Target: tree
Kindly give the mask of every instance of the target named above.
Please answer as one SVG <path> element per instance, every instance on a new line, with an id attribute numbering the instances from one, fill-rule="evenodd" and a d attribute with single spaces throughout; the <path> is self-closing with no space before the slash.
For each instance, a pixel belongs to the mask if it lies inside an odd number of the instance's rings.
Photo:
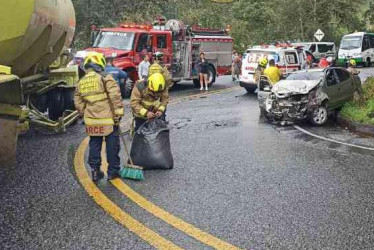
<path id="1" fill-rule="evenodd" d="M 152 22 L 158 14 L 162 14 L 168 19 L 178 19 L 189 25 L 196 24 L 207 27 L 216 28 L 223 28 L 230 24 L 232 28 L 230 34 L 235 38 L 235 50 L 242 51 L 250 45 L 289 40 L 310 41 L 314 40 L 314 33 L 319 28 L 325 32 L 326 36 L 324 40 L 338 43 L 344 34 L 365 29 L 365 22 L 374 23 L 374 7 L 373 0 L 276 0 L 236 0 L 231 3 L 216 3 L 209 0 L 87 0 L 73 0 L 77 15 L 77 33 L 74 45 L 79 48 L 89 45 L 90 26 L 94 24 L 99 27 L 114 26 L 120 22 Z"/>

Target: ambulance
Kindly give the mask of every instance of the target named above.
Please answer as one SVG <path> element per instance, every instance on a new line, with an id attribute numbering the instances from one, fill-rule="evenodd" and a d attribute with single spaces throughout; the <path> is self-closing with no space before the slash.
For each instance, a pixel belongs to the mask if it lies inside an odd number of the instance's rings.
<path id="1" fill-rule="evenodd" d="M 294 71 L 296 71 L 302 68 L 305 61 L 301 58 L 301 54 L 295 48 L 287 46 L 286 47 L 270 46 L 255 46 L 246 50 L 243 56 L 242 63 L 242 67 L 241 74 L 239 78 L 240 86 L 246 89 L 248 93 L 253 93 L 257 87 L 257 85 L 254 79 L 255 70 L 257 69 L 259 60 L 262 58 L 266 58 L 269 60 L 274 59 L 277 67 L 286 75 Z"/>

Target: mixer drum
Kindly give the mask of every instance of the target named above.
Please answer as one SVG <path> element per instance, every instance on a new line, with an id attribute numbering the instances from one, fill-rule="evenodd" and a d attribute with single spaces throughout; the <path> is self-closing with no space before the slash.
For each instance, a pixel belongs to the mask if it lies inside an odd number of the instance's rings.
<path id="1" fill-rule="evenodd" d="M 71 0 L 0 0 L 0 64 L 12 67 L 12 73 L 21 76 L 31 74 L 30 70 L 35 71 L 37 67 L 45 67 L 51 64 L 60 54 L 65 49 L 70 45 L 74 35 L 76 21 L 74 8 Z"/>

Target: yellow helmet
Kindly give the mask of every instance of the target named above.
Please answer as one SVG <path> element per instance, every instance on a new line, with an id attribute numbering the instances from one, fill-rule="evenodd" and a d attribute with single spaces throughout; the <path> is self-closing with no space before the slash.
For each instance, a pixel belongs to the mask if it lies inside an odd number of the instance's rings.
<path id="1" fill-rule="evenodd" d="M 150 75 L 157 73 L 161 73 L 162 75 L 163 70 L 162 66 L 160 64 L 156 63 L 152 64 L 149 68 L 149 75 Z"/>
<path id="2" fill-rule="evenodd" d="M 151 91 L 156 92 L 160 92 L 164 91 L 166 86 L 165 84 L 165 80 L 162 74 L 160 73 L 154 73 L 148 77 L 148 87 Z"/>
<path id="3" fill-rule="evenodd" d="M 349 63 L 351 64 L 349 65 L 353 65 L 351 66 L 356 67 L 356 61 L 353 59 L 351 59 Z"/>
<path id="4" fill-rule="evenodd" d="M 91 63 L 99 66 L 104 69 L 106 65 L 106 63 L 105 56 L 103 54 L 96 52 L 89 52 L 86 57 L 83 66 L 86 68 L 87 65 Z"/>
<path id="5" fill-rule="evenodd" d="M 268 62 L 267 58 L 261 58 L 259 61 L 259 66 L 264 67 L 266 67 L 268 63 Z"/>

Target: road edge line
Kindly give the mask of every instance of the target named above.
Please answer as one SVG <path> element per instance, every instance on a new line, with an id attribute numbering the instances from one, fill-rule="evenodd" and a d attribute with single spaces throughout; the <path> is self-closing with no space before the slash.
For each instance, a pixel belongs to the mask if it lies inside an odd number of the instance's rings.
<path id="1" fill-rule="evenodd" d="M 81 184 L 86 191 L 97 204 L 113 218 L 122 225 L 130 231 L 145 241 L 149 244 L 159 249 L 181 250 L 183 249 L 172 242 L 164 238 L 154 231 L 138 221 L 131 216 L 119 207 L 106 196 L 101 191 L 91 179 L 89 175 L 85 166 L 84 159 L 84 155 L 88 145 L 89 139 L 85 138 L 78 148 L 74 158 L 74 168 L 78 179 Z"/>

